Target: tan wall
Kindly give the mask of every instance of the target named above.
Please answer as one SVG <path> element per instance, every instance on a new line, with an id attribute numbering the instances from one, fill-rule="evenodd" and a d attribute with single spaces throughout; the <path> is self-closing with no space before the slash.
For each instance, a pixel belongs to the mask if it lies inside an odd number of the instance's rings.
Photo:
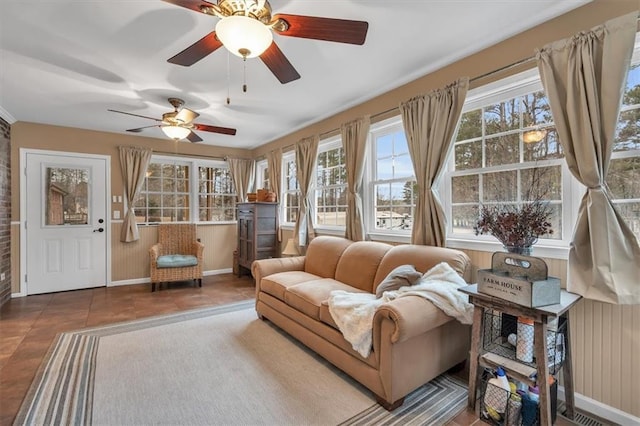
<path id="1" fill-rule="evenodd" d="M 640 305 L 630 306 L 618 306 L 589 301 L 582 301 L 571 311 L 574 378 L 576 392 L 587 397 L 640 418 Z M 463 76 L 476 77 L 532 56 L 535 50 L 552 41 L 564 38 L 602 23 L 607 20 L 640 9 L 640 0 L 596 0 L 591 3 L 448 66 L 396 89 L 254 150 L 254 156 L 261 156 L 273 149 L 288 147 L 304 137 L 330 132 L 339 128 L 341 124 L 367 114 L 375 115 L 396 107 L 401 102 L 417 94 L 439 88 Z M 561 277 L 566 287 L 566 261 L 554 259 L 545 259 L 549 266 L 549 275 Z M 534 62 L 471 83 L 472 88 L 536 66 Z M 475 269 L 490 267 L 491 252 L 467 251 L 471 258 Z M 373 122 L 398 114 L 393 112 L 372 118 Z M 290 237 L 290 233 L 284 233 L 283 241 Z"/>
<path id="2" fill-rule="evenodd" d="M 608 19 L 634 11 L 640 10 L 640 0 L 594 0 L 594 1 L 569 13 L 549 21 L 468 57 L 361 104 L 252 150 L 255 157 L 261 157 L 273 149 L 289 147 L 301 139 L 316 134 L 330 134 L 340 128 L 341 124 L 370 113 L 374 122 L 399 114 L 398 110 L 377 116 L 376 115 L 397 107 L 400 103 L 418 94 L 440 88 L 462 77 L 466 76 L 472 79 L 533 56 L 536 49 L 547 43 L 564 38 L 602 23 Z M 474 88 L 536 66 L 532 61 L 519 67 L 471 82 L 470 87 Z"/>
<path id="3" fill-rule="evenodd" d="M 18 122 L 12 125 L 11 153 L 12 169 L 12 190 L 11 209 L 12 221 L 20 221 L 20 163 L 19 150 L 23 148 L 105 155 L 111 156 L 111 195 L 123 195 L 123 186 L 117 146 L 127 146 L 131 145 L 148 147 L 157 152 L 170 152 L 182 155 L 221 157 L 228 155 L 246 157 L 250 154 L 247 150 L 216 147 L 200 144 L 178 143 L 165 139 L 142 137 L 31 123 Z M 113 223 L 111 239 L 112 247 L 112 277 L 113 281 L 144 278 L 149 276 L 148 263 L 148 249 L 157 239 L 155 226 L 144 226 L 140 228 L 141 241 L 126 244 L 119 241 L 121 223 Z M 235 247 L 235 225 L 208 225 L 198 227 L 198 234 L 205 245 L 205 261 L 204 270 L 232 269 L 232 252 Z M 19 226 L 14 224 L 11 228 L 12 278 L 12 293 L 20 292 L 19 265 L 20 257 Z M 124 205 L 116 202 L 112 208 L 122 210 Z"/>

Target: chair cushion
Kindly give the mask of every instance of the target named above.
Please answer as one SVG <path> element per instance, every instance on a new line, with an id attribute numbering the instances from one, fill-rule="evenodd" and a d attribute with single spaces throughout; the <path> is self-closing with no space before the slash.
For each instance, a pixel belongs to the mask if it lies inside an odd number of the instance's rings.
<path id="1" fill-rule="evenodd" d="M 157 268 L 171 268 L 182 267 L 197 266 L 198 262 L 196 257 L 192 255 L 185 255 L 174 254 L 170 255 L 163 255 L 158 257 L 157 262 Z"/>

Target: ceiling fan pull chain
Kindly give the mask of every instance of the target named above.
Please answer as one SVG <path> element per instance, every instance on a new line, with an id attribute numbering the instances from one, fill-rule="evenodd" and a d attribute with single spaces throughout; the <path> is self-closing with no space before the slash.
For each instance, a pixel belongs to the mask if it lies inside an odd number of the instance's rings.
<path id="1" fill-rule="evenodd" d="M 246 55 L 243 59 L 243 92 L 245 93 L 247 92 L 246 75 Z"/>
<path id="2" fill-rule="evenodd" d="M 228 50 L 227 53 L 227 93 L 226 104 L 229 105 L 230 103 L 230 54 Z"/>

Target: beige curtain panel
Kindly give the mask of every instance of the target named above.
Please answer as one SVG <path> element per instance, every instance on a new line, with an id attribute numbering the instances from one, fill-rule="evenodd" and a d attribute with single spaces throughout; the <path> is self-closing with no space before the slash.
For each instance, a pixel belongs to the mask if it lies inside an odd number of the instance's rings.
<path id="1" fill-rule="evenodd" d="M 226 159 L 236 192 L 237 202 L 245 202 L 247 198 L 247 194 L 250 190 L 254 179 L 255 161 L 251 159 L 229 158 Z"/>
<path id="2" fill-rule="evenodd" d="M 319 141 L 319 135 L 303 139 L 297 143 L 295 147 L 297 174 L 300 192 L 300 202 L 298 215 L 294 230 L 294 241 L 300 253 L 304 254 L 309 241 L 315 236 L 315 231 L 313 225 L 313 211 L 311 208 L 314 195 L 311 186 L 313 179 L 313 175 L 316 169 L 317 153 Z"/>
<path id="3" fill-rule="evenodd" d="M 417 183 L 416 207 L 413 219 L 412 244 L 429 245 L 443 247 L 446 241 L 446 221 L 444 211 L 436 193 L 436 186 L 445 166 L 468 89 L 468 78 L 462 78 L 445 88 L 415 97 L 399 105 Z"/>
<path id="4" fill-rule="evenodd" d="M 282 150 L 281 148 L 268 152 L 266 156 L 267 162 L 269 180 L 270 190 L 276 194 L 278 205 L 277 209 L 278 211 L 278 217 L 280 217 L 282 202 L 282 191 L 281 187 L 282 179 Z M 283 241 L 280 227 L 278 230 L 278 241 Z"/>
<path id="5" fill-rule="evenodd" d="M 268 152 L 266 155 L 268 171 L 270 190 L 276 194 L 278 202 L 281 202 L 281 198 L 282 164 L 282 149 L 279 149 Z"/>
<path id="6" fill-rule="evenodd" d="M 341 130 L 342 142 L 345 155 L 345 164 L 347 176 L 347 197 L 346 220 L 345 238 L 355 241 L 360 241 L 364 240 L 365 232 L 363 220 L 363 209 L 361 193 L 364 170 L 367 148 L 367 141 L 370 125 L 370 116 L 367 116 L 342 125 Z"/>
<path id="7" fill-rule="evenodd" d="M 152 154 L 152 149 L 137 147 L 119 147 L 119 155 L 124 186 L 124 192 L 127 203 L 127 211 L 125 215 L 120 237 L 120 242 L 133 242 L 139 240 L 139 233 L 135 215 L 134 204 L 135 200 L 140 192 Z"/>
<path id="8" fill-rule="evenodd" d="M 589 299 L 616 304 L 640 304 L 640 247 L 636 237 L 612 204 L 610 194 L 605 182 L 613 146 L 620 105 L 635 39 L 637 14 L 633 13 L 610 21 L 589 31 L 578 34 L 570 38 L 552 43 L 537 52 L 538 65 L 559 137 L 569 169 L 587 189 L 580 205 L 569 254 L 567 287 L 569 291 L 580 294 Z"/>

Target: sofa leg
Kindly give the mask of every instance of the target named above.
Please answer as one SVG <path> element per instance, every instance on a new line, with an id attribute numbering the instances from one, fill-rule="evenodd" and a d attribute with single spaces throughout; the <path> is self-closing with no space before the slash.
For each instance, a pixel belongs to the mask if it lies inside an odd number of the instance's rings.
<path id="1" fill-rule="evenodd" d="M 154 282 L 150 283 L 152 284 L 152 292 L 155 292 L 156 288 L 156 283 Z"/>
<path id="2" fill-rule="evenodd" d="M 198 281 L 198 285 L 201 289 L 202 285 L 202 278 L 199 278 Z"/>
<path id="3" fill-rule="evenodd" d="M 390 403 L 382 398 L 376 395 L 376 400 L 378 404 L 388 411 L 392 411 L 399 407 L 403 405 L 405 398 L 406 397 L 403 397 L 396 401 L 392 403 Z"/>

